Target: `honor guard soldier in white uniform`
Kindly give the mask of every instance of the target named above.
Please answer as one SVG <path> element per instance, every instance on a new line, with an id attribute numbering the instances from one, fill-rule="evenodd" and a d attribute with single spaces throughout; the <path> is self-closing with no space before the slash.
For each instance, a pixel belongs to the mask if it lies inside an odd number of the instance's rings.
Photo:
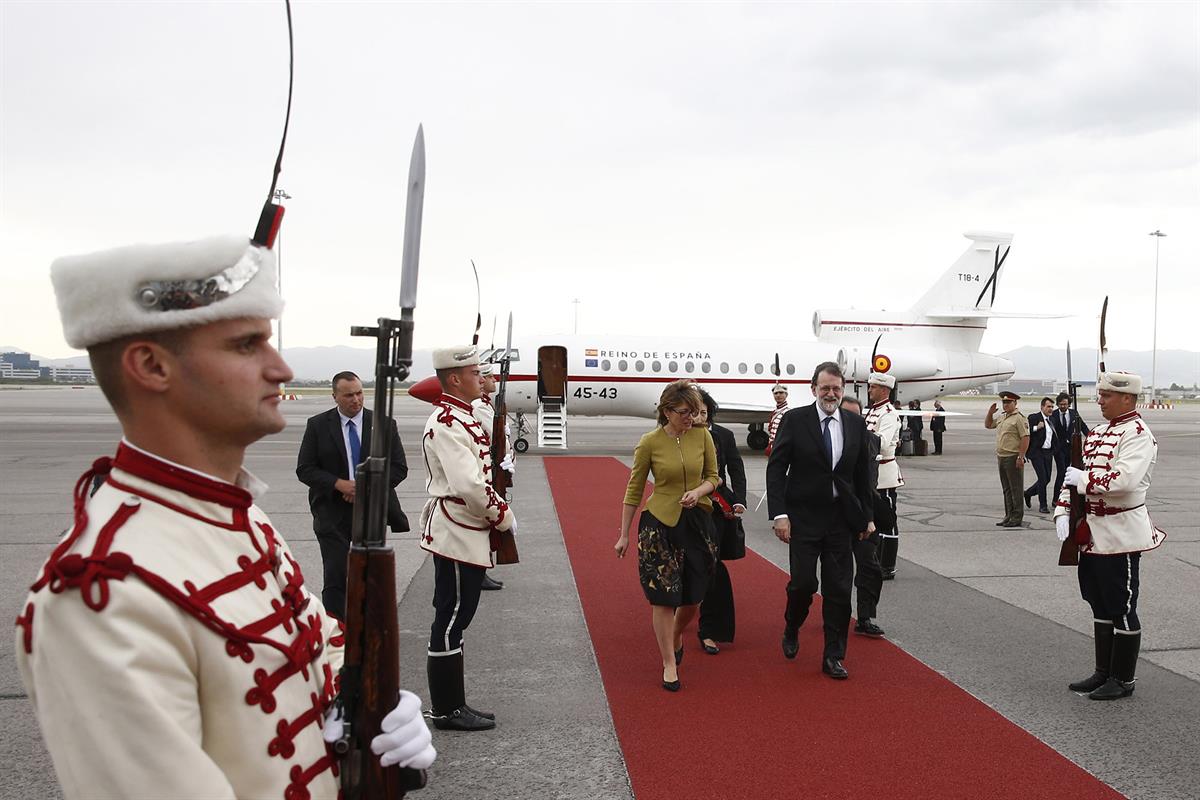
<path id="1" fill-rule="evenodd" d="M 1083 469 L 1067 467 L 1063 489 L 1056 504 L 1055 521 L 1060 542 L 1069 537 L 1070 487 L 1085 495 L 1085 520 L 1091 540 L 1080 546 L 1078 577 L 1082 598 L 1093 608 L 1096 664 L 1093 676 L 1069 685 L 1071 691 L 1086 692 L 1095 700 L 1116 700 L 1132 694 L 1142 632 L 1137 612 L 1140 554 L 1160 546 L 1166 535 L 1153 524 L 1145 504 L 1157 453 L 1157 441 L 1135 407 L 1143 383 L 1139 376 L 1120 372 L 1103 372 L 1097 381 L 1098 403 L 1108 425 L 1097 425 L 1088 433 L 1083 448 Z"/>
<path id="2" fill-rule="evenodd" d="M 271 321 L 281 313 L 274 253 L 244 237 L 232 236 L 178 244 L 135 246 L 57 260 L 51 272 L 67 343 L 88 350 L 94 372 L 125 433 L 114 457 L 99 458 L 75 486 L 73 524 L 42 567 L 17 620 L 16 659 L 66 798 L 336 798 L 338 760 L 322 736 L 342 661 L 341 629 L 304 585 L 300 567 L 266 514 L 255 503 L 267 486 L 241 467 L 247 446 L 284 428 L 278 386 L 293 374 L 270 343 Z M 404 693 L 371 747 L 387 764 L 428 767 L 435 756 L 416 695 Z M 88 497 L 95 476 L 104 482 Z"/>
<path id="3" fill-rule="evenodd" d="M 880 438 L 880 452 L 877 457 L 878 471 L 877 491 L 890 507 L 891 513 L 886 519 L 892 525 L 880 527 L 880 519 L 875 519 L 879 536 L 879 559 L 884 581 L 895 578 L 898 553 L 897 491 L 904 483 L 896 453 L 900 438 L 900 418 L 891 401 L 891 395 L 896 383 L 894 376 L 873 371 L 868 378 L 868 393 L 869 407 L 865 415 L 867 430 Z"/>
<path id="4" fill-rule="evenodd" d="M 506 503 L 494 491 L 491 484 L 490 435 L 473 413 L 472 403 L 482 394 L 481 368 L 476 348 L 469 346 L 434 350 L 433 363 L 443 392 L 426 424 L 422 441 L 430 497 L 421 514 L 421 547 L 433 554 L 435 574 L 434 602 L 435 614 L 428 647 L 428 672 L 432 719 L 437 728 L 470 731 L 494 728 L 494 714 L 473 710 L 465 701 L 463 634 L 477 610 L 482 582 L 487 570 L 494 566 L 492 532 L 515 529 L 515 518 Z"/>
<path id="5" fill-rule="evenodd" d="M 772 388 L 773 397 L 776 403 L 776 408 L 772 413 L 767 426 L 768 442 L 765 454 L 769 456 L 772 450 L 776 435 L 783 417 L 790 408 L 788 404 L 788 388 L 780 383 L 776 383 Z"/>
<path id="6" fill-rule="evenodd" d="M 485 362 L 480 364 L 482 392 L 481 396 L 472 402 L 473 414 L 483 429 L 490 437 L 493 431 L 493 427 L 495 411 L 490 398 L 496 391 L 497 383 L 494 364 Z M 488 591 L 501 590 L 504 585 L 503 581 L 494 578 L 489 574 L 485 573 L 481 586 L 481 590 Z M 513 473 L 512 450 L 510 446 L 506 446 L 505 453 L 505 459 L 500 466 Z"/>

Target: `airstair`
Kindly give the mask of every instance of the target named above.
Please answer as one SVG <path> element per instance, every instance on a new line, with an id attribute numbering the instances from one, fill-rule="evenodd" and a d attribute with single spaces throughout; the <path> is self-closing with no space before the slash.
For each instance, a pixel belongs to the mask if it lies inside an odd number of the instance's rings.
<path id="1" fill-rule="evenodd" d="M 538 446 L 563 449 L 567 449 L 566 426 L 566 415 L 564 398 L 547 396 L 541 399 L 538 406 Z"/>

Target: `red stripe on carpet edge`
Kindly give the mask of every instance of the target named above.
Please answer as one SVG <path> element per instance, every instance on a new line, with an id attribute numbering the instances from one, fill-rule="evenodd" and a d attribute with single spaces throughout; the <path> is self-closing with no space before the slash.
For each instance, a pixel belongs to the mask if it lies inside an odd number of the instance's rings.
<path id="1" fill-rule="evenodd" d="M 700 651 L 693 628 L 685 637 L 685 657 L 679 671 L 683 689 L 676 695 L 661 689 L 661 665 L 650 624 L 650 610 L 638 583 L 636 553 L 618 561 L 613 550 L 619 527 L 618 509 L 630 470 L 613 458 L 572 457 L 543 460 L 616 729 L 637 798 L 764 798 L 795 794 L 800 797 L 971 798 L 1120 798 L 1120 794 L 889 642 L 851 637 L 846 662 L 852 678 L 837 683 L 819 673 L 822 638 L 818 597 L 801 633 L 799 658 L 787 662 L 779 651 L 786 574 L 756 554 L 728 564 L 738 613 L 736 642 L 714 657 Z"/>

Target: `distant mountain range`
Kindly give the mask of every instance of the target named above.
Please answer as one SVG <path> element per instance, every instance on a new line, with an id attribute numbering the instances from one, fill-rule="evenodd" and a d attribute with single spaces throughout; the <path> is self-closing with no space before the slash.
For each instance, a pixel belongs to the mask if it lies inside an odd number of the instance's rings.
<path id="1" fill-rule="evenodd" d="M 288 348 L 283 352 L 298 380 L 327 380 L 340 371 L 349 369 L 370 381 L 374 368 L 374 349 L 343 346 Z M 1023 347 L 1000 355 L 1014 361 L 1016 379 L 1051 379 L 1066 381 L 1065 350 L 1044 347 Z M 1157 353 L 1157 377 L 1160 388 L 1175 383 L 1189 387 L 1200 382 L 1200 352 L 1180 350 L 1164 350 Z M 1109 367 L 1138 373 L 1150 383 L 1152 354 L 1148 351 L 1109 350 L 1107 363 Z M 1073 364 L 1077 379 L 1087 379 L 1094 375 L 1096 367 L 1096 349 L 1081 348 L 1073 351 Z M 413 378 L 418 379 L 432 374 L 431 350 L 414 351 Z M 86 355 L 59 359 L 48 359 L 33 355 L 43 366 L 88 366 Z M 16 347 L 0 346 L 0 352 L 25 351 Z"/>
<path id="2" fill-rule="evenodd" d="M 1066 361 L 1065 350 L 1045 347 L 1023 347 L 1000 355 L 1012 360 L 1016 370 L 1014 379 L 1045 379 L 1066 380 Z M 1200 353 L 1182 350 L 1158 350 L 1156 375 L 1158 386 L 1163 389 L 1174 383 L 1188 387 L 1200 383 Z M 1152 351 L 1109 350 L 1105 364 L 1108 368 L 1132 372 L 1142 376 L 1146 385 L 1150 383 L 1152 368 Z M 1097 351 L 1093 348 L 1072 349 L 1072 355 L 1074 376 L 1076 380 L 1090 380 L 1094 377 L 1097 366 Z"/>

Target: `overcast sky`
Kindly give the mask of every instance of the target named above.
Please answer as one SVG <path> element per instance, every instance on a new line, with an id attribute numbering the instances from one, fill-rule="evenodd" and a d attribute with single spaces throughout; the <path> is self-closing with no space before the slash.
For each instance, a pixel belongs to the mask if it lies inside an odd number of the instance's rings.
<path id="1" fill-rule="evenodd" d="M 577 307 L 579 332 L 812 339 L 811 314 L 816 307 L 905 309 L 966 247 L 966 229 L 1011 231 L 1015 237 L 995 309 L 1078 314 L 1072 321 L 992 322 L 983 349 L 997 353 L 1027 344 L 1092 344 L 1101 298 L 1111 293 L 1109 346 L 1128 350 L 1151 348 L 1155 241 L 1147 232 L 1162 229 L 1157 346 L 1199 349 L 1193 321 L 1200 280 L 1200 3 L 1166 3 L 424 4 L 295 3 L 296 82 L 292 124 L 280 185 L 291 194 L 282 239 L 286 346 L 366 345 L 347 330 L 397 310 L 405 177 L 416 124 L 425 125 L 428 167 L 416 344 L 426 348 L 469 338 L 475 318 L 471 257 L 482 271 L 485 319 L 514 311 L 517 332 L 571 332 Z M 47 270 L 53 257 L 138 242 L 168 241 L 252 230 L 268 186 L 286 101 L 286 31 L 283 3 L 59 3 L 3 0 L 0 342 L 55 358 L 72 354 L 62 337 Z"/>

